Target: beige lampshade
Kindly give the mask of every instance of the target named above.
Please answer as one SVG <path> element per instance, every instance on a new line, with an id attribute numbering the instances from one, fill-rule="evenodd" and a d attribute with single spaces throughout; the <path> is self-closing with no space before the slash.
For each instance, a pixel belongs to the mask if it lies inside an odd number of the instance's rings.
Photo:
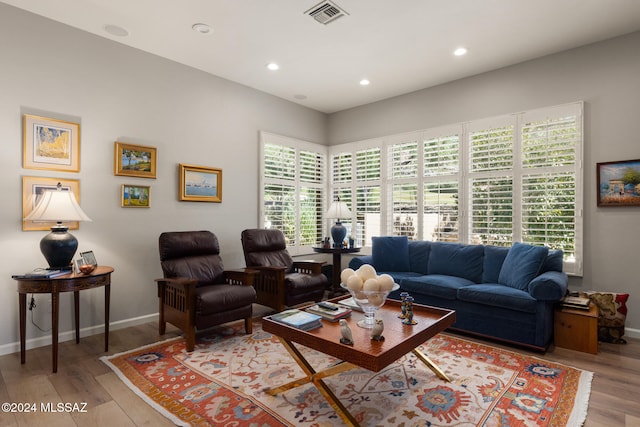
<path id="1" fill-rule="evenodd" d="M 82 210 L 78 204 L 72 191 L 62 191 L 60 184 L 58 189 L 44 192 L 40 201 L 35 208 L 25 219 L 33 221 L 54 221 L 58 222 L 67 221 L 92 221 Z"/>
<path id="2" fill-rule="evenodd" d="M 330 219 L 334 219 L 351 218 L 351 212 L 346 203 L 339 201 L 332 202 L 325 216 Z"/>

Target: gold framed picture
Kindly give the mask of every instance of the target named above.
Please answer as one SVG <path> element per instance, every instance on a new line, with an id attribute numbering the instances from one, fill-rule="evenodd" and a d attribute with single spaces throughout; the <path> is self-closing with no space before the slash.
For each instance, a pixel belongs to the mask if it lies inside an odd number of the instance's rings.
<path id="1" fill-rule="evenodd" d="M 61 183 L 63 191 L 72 191 L 78 203 L 80 203 L 80 181 L 75 179 L 52 178 L 48 178 L 29 176 L 23 176 L 23 214 L 22 229 L 26 231 L 37 230 L 48 230 L 56 223 L 52 221 L 29 221 L 24 219 L 37 205 L 45 190 L 55 190 L 58 183 Z M 72 221 L 62 223 L 70 229 L 79 229 L 79 221 Z"/>
<path id="2" fill-rule="evenodd" d="M 80 172 L 80 124 L 54 119 L 25 114 L 23 118 L 23 167 L 27 169 L 36 169 L 75 172 Z"/>
<path id="3" fill-rule="evenodd" d="M 179 201 L 186 201 L 209 202 L 222 202 L 222 169 L 193 165 L 179 164 Z"/>
<path id="4" fill-rule="evenodd" d="M 148 178 L 156 179 L 156 169 L 157 149 L 153 147 L 129 144 L 116 141 L 115 144 L 114 165 L 115 169 L 114 174 L 118 176 L 124 176 Z"/>
<path id="5" fill-rule="evenodd" d="M 122 184 L 121 189 L 121 207 L 134 208 L 150 208 L 150 186 L 146 186 L 127 184 Z"/>

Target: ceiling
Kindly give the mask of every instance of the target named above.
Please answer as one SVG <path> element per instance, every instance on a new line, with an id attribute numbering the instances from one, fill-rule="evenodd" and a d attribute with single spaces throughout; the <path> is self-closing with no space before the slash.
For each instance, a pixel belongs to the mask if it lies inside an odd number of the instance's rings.
<path id="1" fill-rule="evenodd" d="M 192 67 L 326 113 L 331 113 L 403 94 L 565 50 L 640 30 L 640 0 L 331 0 L 348 14 L 325 25 L 304 13 L 318 4 L 318 0 L 1 0 L 0 1 L 106 38 Z M 206 23 L 213 31 L 203 35 L 191 29 L 195 23 Z M 126 36 L 113 35 L 104 29 L 109 25 L 128 31 Z M 468 54 L 458 57 L 452 52 L 459 47 L 466 47 Z M 281 65 L 278 71 L 267 70 L 266 64 L 273 61 Z M 364 77 L 371 82 L 367 87 L 358 84 Z"/>

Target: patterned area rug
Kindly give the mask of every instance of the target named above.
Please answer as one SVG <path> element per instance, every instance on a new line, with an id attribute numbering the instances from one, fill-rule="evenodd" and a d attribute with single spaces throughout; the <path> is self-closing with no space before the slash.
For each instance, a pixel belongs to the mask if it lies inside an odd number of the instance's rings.
<path id="1" fill-rule="evenodd" d="M 536 358 L 475 343 L 442 333 L 419 347 L 453 379 L 450 383 L 442 382 L 411 353 L 377 373 L 362 369 L 352 369 L 324 380 L 362 426 L 580 426 L 586 418 L 592 373 Z M 263 388 L 277 386 L 302 377 L 303 373 L 275 336 L 261 330 L 260 322 L 254 322 L 254 334 L 244 335 L 242 322 L 215 329 L 209 337 L 199 340 L 193 353 L 185 353 L 185 339 L 177 338 L 116 355 L 102 358 L 134 392 L 177 425 L 188 426 L 304 426 L 317 427 L 343 425 L 342 420 L 311 383 L 292 389 L 275 397 L 265 393 Z M 336 363 L 335 359 L 305 347 L 298 347 L 316 369 Z"/>

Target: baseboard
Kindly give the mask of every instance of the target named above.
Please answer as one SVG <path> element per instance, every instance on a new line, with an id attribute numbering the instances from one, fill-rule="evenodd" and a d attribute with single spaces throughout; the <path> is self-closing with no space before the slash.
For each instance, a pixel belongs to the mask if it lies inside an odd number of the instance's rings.
<path id="1" fill-rule="evenodd" d="M 637 329 L 625 328 L 625 337 L 634 338 L 640 339 L 640 329 Z"/>
<path id="2" fill-rule="evenodd" d="M 158 320 L 158 313 L 147 315 L 129 319 L 109 323 L 111 331 L 121 329 L 149 322 Z M 26 348 L 27 350 L 44 346 L 51 345 L 52 341 L 50 333 L 49 335 L 26 340 Z M 84 337 L 104 333 L 104 324 L 100 324 L 81 329 L 80 334 L 81 338 Z M 20 351 L 20 342 L 15 342 L 0 346 L 0 355 L 12 354 Z M 75 340 L 75 330 L 60 332 L 58 336 L 59 343 L 71 340 Z"/>

